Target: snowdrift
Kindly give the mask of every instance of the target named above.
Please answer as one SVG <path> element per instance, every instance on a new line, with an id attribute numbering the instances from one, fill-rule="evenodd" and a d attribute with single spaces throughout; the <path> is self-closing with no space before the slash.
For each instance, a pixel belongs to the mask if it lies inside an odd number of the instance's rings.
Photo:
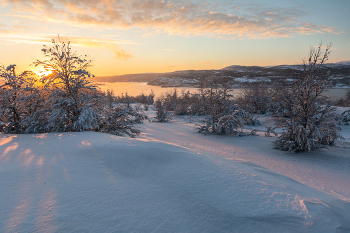
<path id="1" fill-rule="evenodd" d="M 350 232 L 350 203 L 311 188 L 294 180 L 251 163 L 240 163 L 215 156 L 208 153 L 201 153 L 181 147 L 145 139 L 133 139 L 92 132 L 30 135 L 0 135 L 0 232 L 7 232 L 328 232 Z"/>

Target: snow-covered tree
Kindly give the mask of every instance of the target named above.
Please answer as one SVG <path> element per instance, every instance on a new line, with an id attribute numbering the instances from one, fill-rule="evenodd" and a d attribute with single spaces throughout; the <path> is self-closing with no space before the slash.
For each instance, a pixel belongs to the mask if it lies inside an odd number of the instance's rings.
<path id="1" fill-rule="evenodd" d="M 141 105 L 140 104 L 136 104 L 134 108 L 131 107 L 127 108 L 127 111 L 128 113 L 131 117 L 133 123 L 137 124 L 138 123 L 142 123 L 145 119 L 149 119 L 148 118 L 145 114 L 143 110 Z"/>
<path id="2" fill-rule="evenodd" d="M 206 102 L 206 114 L 208 114 L 208 116 L 207 120 L 212 124 L 214 124 L 218 122 L 220 118 L 226 115 L 231 115 L 233 109 L 233 104 L 231 100 L 226 96 L 222 90 L 220 90 L 216 89 L 216 90 L 211 89 L 206 91 L 205 90 Z"/>
<path id="3" fill-rule="evenodd" d="M 102 95 L 96 91 L 96 88 L 91 83 L 89 79 L 93 75 L 87 70 L 91 65 L 91 60 L 86 56 L 79 56 L 71 50 L 70 42 L 65 41 L 60 38 L 52 40 L 52 46 L 45 46 L 42 50 L 47 60 L 37 60 L 34 62 L 35 66 L 41 66 L 47 70 L 52 71 L 53 74 L 42 78 L 49 93 L 46 105 L 50 108 L 51 113 L 46 118 L 46 126 L 49 131 L 59 132 L 64 131 L 73 131 L 90 130 L 97 127 L 97 122 L 99 103 Z"/>
<path id="4" fill-rule="evenodd" d="M 0 76 L 5 79 L 5 84 L 0 87 L 0 103 L 1 107 L 0 114 L 0 132 L 9 133 L 23 133 L 27 128 L 24 121 L 43 107 L 43 101 L 42 94 L 38 88 L 38 76 L 34 73 L 30 71 L 26 71 L 17 76 L 16 71 L 16 65 L 11 65 L 7 67 L 1 66 L 0 69 Z"/>
<path id="5" fill-rule="evenodd" d="M 207 134 L 207 133 L 216 134 L 236 134 L 240 132 L 244 124 L 258 124 L 257 120 L 252 118 L 251 114 L 248 113 L 236 105 L 234 105 L 232 100 L 230 100 L 228 94 L 227 96 L 227 91 L 219 89 L 214 90 L 213 89 L 204 91 L 205 101 L 205 110 L 208 115 L 205 119 L 203 125 L 197 125 L 197 132 Z"/>
<path id="6" fill-rule="evenodd" d="M 200 93 L 197 93 L 191 94 L 191 97 L 189 101 L 190 103 L 189 110 L 189 114 L 192 115 L 205 115 L 206 113 L 206 97 L 204 93 L 204 92 L 203 88 Z"/>
<path id="7" fill-rule="evenodd" d="M 194 98 L 191 98 L 191 95 L 189 91 L 186 92 L 183 90 L 181 95 L 177 102 L 176 106 L 174 110 L 174 113 L 177 115 L 186 115 L 190 114 L 190 112 L 191 100 Z"/>
<path id="8" fill-rule="evenodd" d="M 177 90 L 175 89 L 171 92 L 169 92 L 165 93 L 165 96 L 162 101 L 166 110 L 169 111 L 175 111 L 175 110 L 177 107 L 178 101 L 178 97 Z"/>
<path id="9" fill-rule="evenodd" d="M 154 122 L 167 122 L 171 120 L 171 119 L 170 115 L 165 106 L 164 102 L 161 100 L 163 99 L 162 97 L 157 99 L 154 105 L 155 105 L 156 115 L 153 121 Z"/>
<path id="10" fill-rule="evenodd" d="M 283 129 L 283 133 L 278 138 L 275 142 L 277 148 L 293 152 L 314 150 L 322 146 L 333 145 L 338 138 L 341 137 L 338 133 L 340 129 L 336 125 L 334 107 L 327 105 L 325 99 L 321 94 L 324 91 L 331 85 L 331 76 L 328 74 L 324 75 L 322 71 L 325 63 L 328 59 L 330 46 L 322 53 L 321 45 L 316 48 L 311 46 L 308 58 L 302 65 L 300 71 L 298 71 L 293 83 L 284 89 L 285 97 L 284 99 L 287 111 L 284 114 L 278 113 L 274 116 L 274 120 L 277 127 Z"/>

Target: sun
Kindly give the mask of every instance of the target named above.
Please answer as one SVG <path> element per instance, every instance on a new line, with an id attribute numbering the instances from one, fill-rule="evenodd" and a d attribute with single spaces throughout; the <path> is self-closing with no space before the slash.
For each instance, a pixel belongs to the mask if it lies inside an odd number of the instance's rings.
<path id="1" fill-rule="evenodd" d="M 40 69 L 40 70 L 36 72 L 40 77 L 46 77 L 52 74 L 53 72 L 53 70 L 49 68 L 44 68 Z"/>
<path id="2" fill-rule="evenodd" d="M 54 73 L 54 70 L 50 68 L 41 68 L 43 69 L 36 70 L 32 69 L 32 70 L 36 75 L 37 73 L 38 79 L 45 78 L 49 77 L 50 76 Z"/>

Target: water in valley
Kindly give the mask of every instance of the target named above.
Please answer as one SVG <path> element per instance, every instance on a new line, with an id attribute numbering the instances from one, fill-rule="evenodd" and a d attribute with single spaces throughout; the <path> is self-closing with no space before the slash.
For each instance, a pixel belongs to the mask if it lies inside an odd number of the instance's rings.
<path id="1" fill-rule="evenodd" d="M 97 85 L 101 90 L 105 92 L 109 89 L 109 90 L 113 90 L 116 96 L 124 95 L 127 93 L 134 96 L 138 95 L 143 94 L 147 95 L 151 93 L 152 90 L 156 98 L 167 92 L 172 92 L 175 88 L 180 95 L 182 91 L 188 91 L 192 93 L 198 92 L 201 89 L 190 87 L 167 87 L 153 86 L 147 85 L 147 82 L 98 82 Z M 342 97 L 344 98 L 346 94 L 347 90 L 346 88 L 332 88 L 322 94 L 329 97 L 332 100 L 337 100 Z M 235 97 L 240 96 L 244 88 L 233 88 L 231 94 Z"/>

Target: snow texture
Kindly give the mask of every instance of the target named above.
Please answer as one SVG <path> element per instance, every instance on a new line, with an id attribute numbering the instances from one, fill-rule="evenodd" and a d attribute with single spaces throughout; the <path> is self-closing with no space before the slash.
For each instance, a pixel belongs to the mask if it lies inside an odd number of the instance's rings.
<path id="1" fill-rule="evenodd" d="M 245 137 L 202 135 L 193 130 L 195 123 L 201 121 L 204 117 L 178 117 L 169 123 L 161 124 L 148 122 L 143 124 L 141 138 L 133 139 L 95 132 L 57 133 L 30 135 L 0 135 L 0 232 L 7 232 L 328 232 L 350 232 L 349 144 L 350 138 L 340 147 L 309 153 L 294 155 L 271 149 L 272 138 L 259 136 Z M 265 134 L 261 130 L 267 122 L 263 117 L 261 126 L 255 126 L 258 135 Z M 148 111 L 154 115 L 155 111 Z"/>

